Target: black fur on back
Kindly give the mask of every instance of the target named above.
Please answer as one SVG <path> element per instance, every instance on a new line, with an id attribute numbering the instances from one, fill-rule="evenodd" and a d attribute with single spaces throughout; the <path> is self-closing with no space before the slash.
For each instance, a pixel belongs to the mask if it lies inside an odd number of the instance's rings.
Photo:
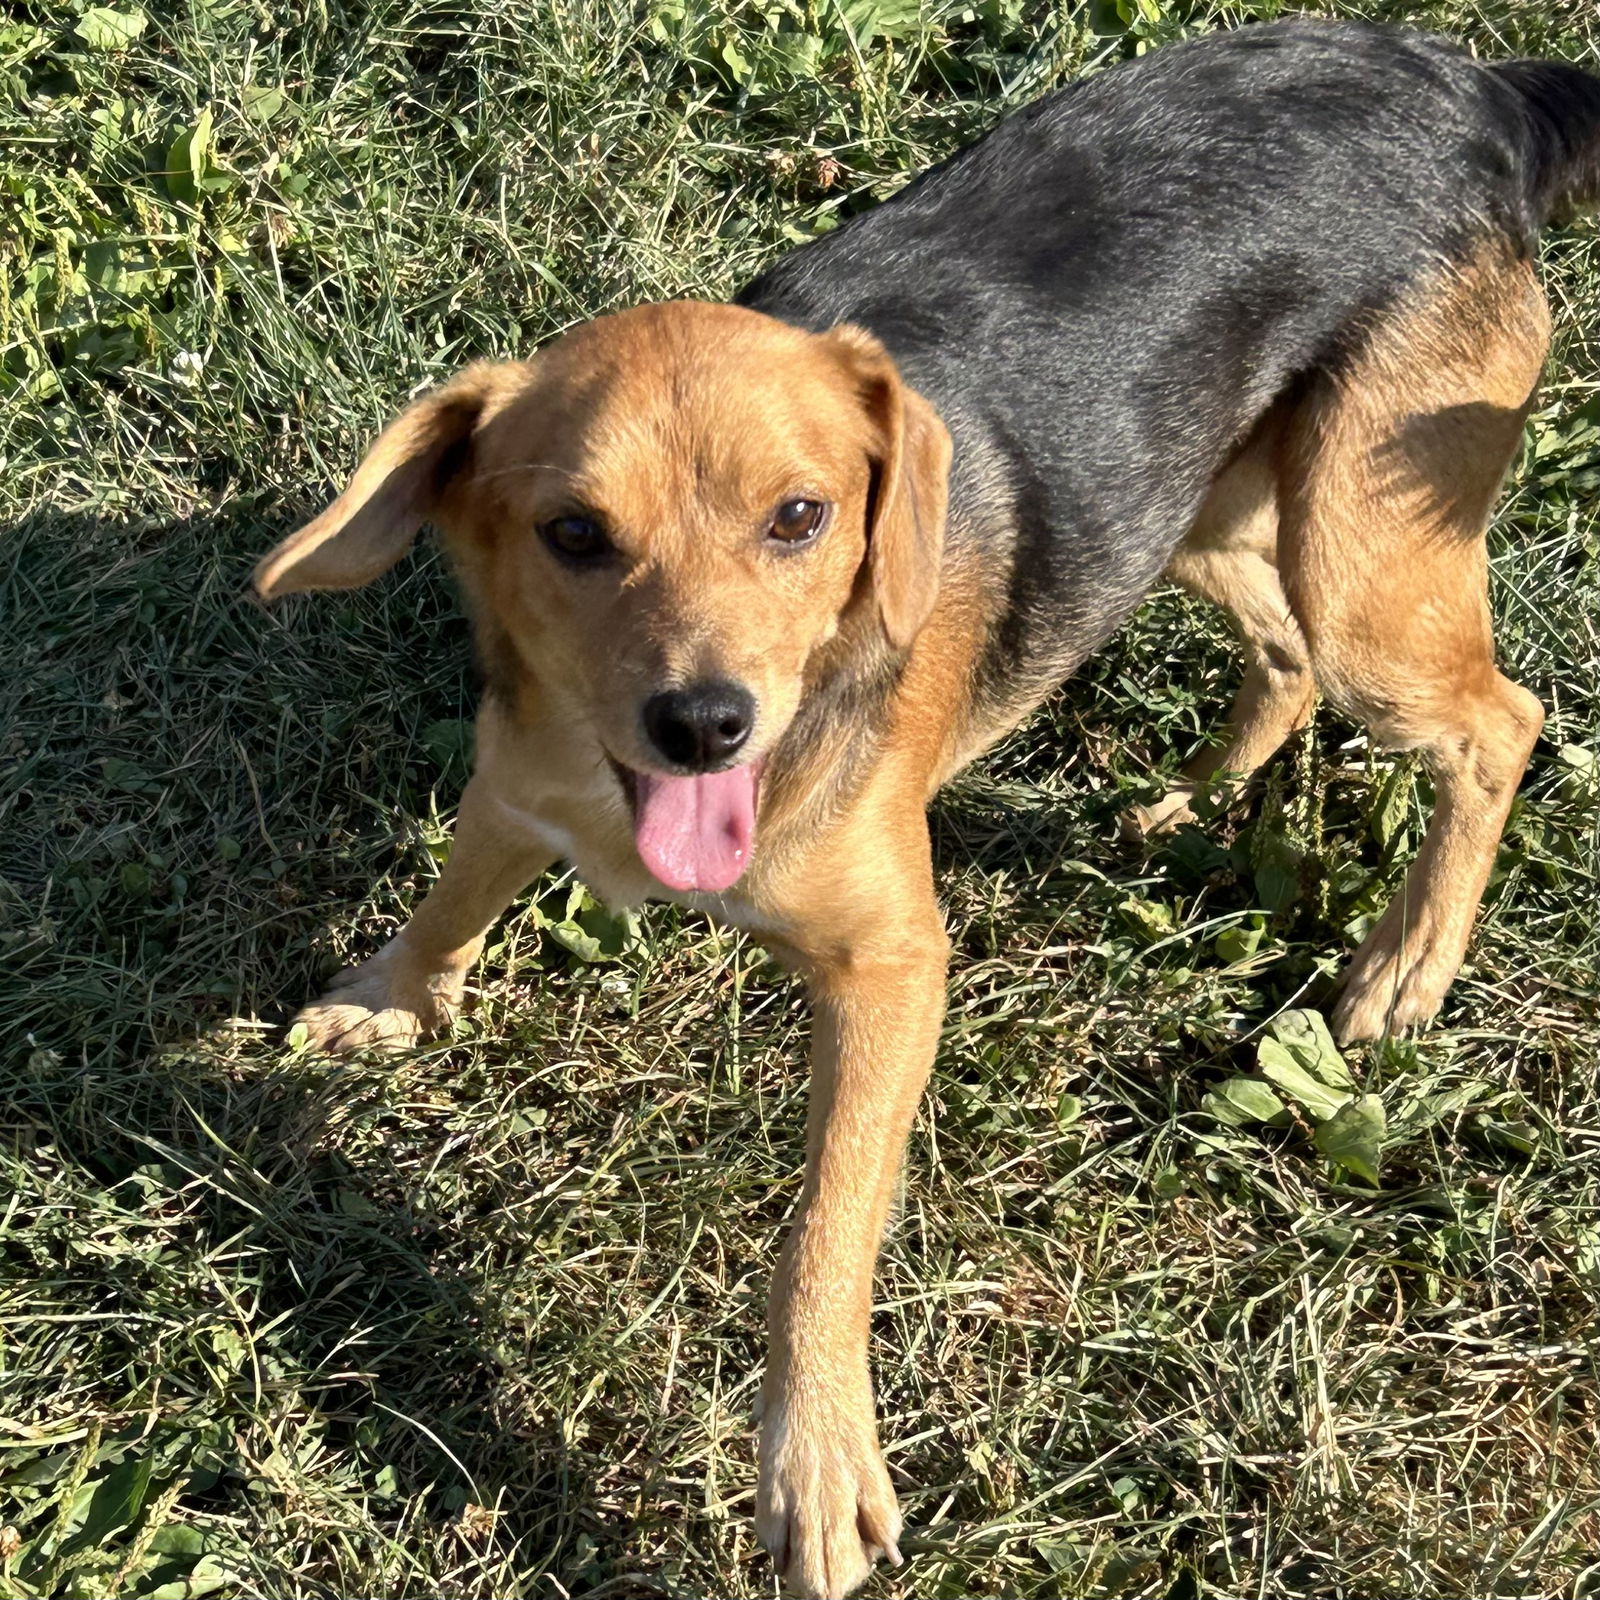
<path id="1" fill-rule="evenodd" d="M 954 436 L 949 561 L 978 566 L 998 601 L 983 664 L 982 698 L 992 710 L 1029 704 L 1106 639 L 1157 578 L 1227 457 L 1276 398 L 1311 372 L 1340 364 L 1381 309 L 1495 232 L 1526 254 L 1552 208 L 1600 190 L 1600 80 L 1552 62 L 1484 65 L 1433 37 L 1369 25 L 1294 21 L 1210 35 L 1082 80 L 1033 103 L 878 207 L 780 261 L 737 296 L 739 302 L 812 330 L 851 320 L 879 335 L 913 385 L 937 406 Z"/>

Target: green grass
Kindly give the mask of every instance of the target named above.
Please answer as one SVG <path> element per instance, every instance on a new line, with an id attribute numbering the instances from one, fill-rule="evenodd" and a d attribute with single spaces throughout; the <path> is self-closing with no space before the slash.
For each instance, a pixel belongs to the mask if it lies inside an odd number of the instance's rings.
<path id="1" fill-rule="evenodd" d="M 252 559 L 326 497 L 394 407 L 471 356 L 523 353 L 584 316 L 649 297 L 714 295 L 1067 74 L 1267 6 L 1142 0 L 1131 12 L 992 0 L 494 5 L 488 0 L 189 0 L 112 52 L 80 4 L 11 6 L 0 28 L 0 1511 L 0 1595 L 742 1596 L 774 1589 L 749 1527 L 763 1288 L 800 1168 L 805 1022 L 799 994 L 750 943 L 657 907 L 621 959 L 574 959 L 563 883 L 544 884 L 493 939 L 459 1036 L 396 1061 L 320 1062 L 289 1050 L 280 1023 L 330 969 L 377 947 L 428 885 L 446 842 L 472 700 L 465 625 L 437 556 L 426 552 L 369 592 L 258 608 L 242 596 Z M 875 1350 L 888 1455 L 910 1523 L 909 1567 L 870 1592 L 906 1596 L 1571 1596 L 1600 1594 L 1600 914 L 1600 523 L 1600 263 L 1592 230 L 1548 242 L 1558 352 L 1492 547 L 1503 658 L 1551 709 L 1469 960 L 1437 1030 L 1351 1063 L 1389 1119 L 1381 1190 L 1337 1177 L 1302 1130 L 1229 1130 L 1201 1108 L 1282 1006 L 1318 1002 L 1355 931 L 1397 881 L 1424 814 L 1412 767 L 1372 756 L 1328 715 L 1278 767 L 1259 804 L 1144 860 L 1115 843 L 1114 816 L 1218 727 L 1236 666 L 1216 617 L 1162 594 L 1072 687 L 940 800 L 932 819 L 956 952 L 949 1022 L 882 1272 Z M 1587 0 L 1335 7 L 1411 17 L 1497 53 L 1543 50 L 1600 65 L 1600 22 Z"/>

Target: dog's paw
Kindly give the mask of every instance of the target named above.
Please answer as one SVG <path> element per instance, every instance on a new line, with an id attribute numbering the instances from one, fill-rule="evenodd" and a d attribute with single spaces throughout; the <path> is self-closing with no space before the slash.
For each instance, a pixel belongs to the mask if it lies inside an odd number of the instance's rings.
<path id="1" fill-rule="evenodd" d="M 291 1025 L 305 1026 L 307 1047 L 324 1054 L 345 1054 L 365 1050 L 392 1052 L 403 1050 L 446 1029 L 460 1004 L 461 978 L 422 970 L 393 943 L 369 961 L 335 975 L 326 993 L 298 1013 Z"/>
<path id="2" fill-rule="evenodd" d="M 1442 947 L 1425 912 L 1407 927 L 1401 918 L 1386 915 L 1370 933 L 1353 957 L 1332 1017 L 1333 1032 L 1342 1045 L 1404 1033 L 1429 1021 L 1437 1013 L 1458 968 L 1461 952 L 1452 947 Z"/>
<path id="3" fill-rule="evenodd" d="M 839 1600 L 864 1582 L 881 1556 L 897 1567 L 901 1560 L 898 1544 L 902 1521 L 878 1443 L 870 1400 L 849 1412 L 833 1406 L 768 1405 L 762 1426 L 756 1530 L 789 1591 L 808 1600 Z"/>

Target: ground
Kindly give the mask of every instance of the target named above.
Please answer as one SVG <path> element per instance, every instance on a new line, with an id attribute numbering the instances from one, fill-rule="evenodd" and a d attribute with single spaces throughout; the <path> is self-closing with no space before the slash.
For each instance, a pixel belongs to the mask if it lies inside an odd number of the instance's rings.
<path id="1" fill-rule="evenodd" d="M 800 1168 L 805 1018 L 800 996 L 751 943 L 665 909 L 623 925 L 552 877 L 492 939 L 457 1036 L 396 1060 L 324 1061 L 297 1049 L 283 1022 L 333 968 L 376 949 L 427 886 L 446 847 L 474 696 L 464 621 L 437 554 L 425 551 L 368 592 L 258 607 L 243 595 L 252 559 L 324 499 L 395 406 L 472 356 L 519 353 L 599 309 L 683 293 L 714 296 L 1066 75 L 1275 6 L 1202 0 L 1036 6 L 1017 0 L 564 0 L 558 4 L 201 0 L 188 7 L 22 3 L 0 25 L 0 1536 L 0 1593 L 21 1596 L 752 1596 L 774 1592 L 750 1528 L 763 1288 Z M 1600 765 L 1600 256 L 1582 224 L 1546 242 L 1558 347 L 1491 545 L 1503 661 L 1550 709 L 1468 963 L 1437 1027 L 1416 1043 L 1350 1053 L 1349 1066 L 1387 1114 L 1379 1187 L 1326 1160 L 1307 1127 L 1228 1126 L 1212 1111 L 1282 1008 L 1311 1004 L 1414 848 L 1425 795 L 1410 765 L 1375 756 L 1325 712 L 1257 799 L 1148 857 L 1118 840 L 1115 820 L 1216 729 L 1238 664 L 1217 618 L 1167 592 L 1081 678 L 938 802 L 932 817 L 955 951 L 949 1021 L 881 1275 L 875 1351 L 889 1461 L 908 1517 L 907 1567 L 873 1582 L 876 1596 L 1570 1596 L 1600 1593 L 1600 1098 Z M 1438 26 L 1489 54 L 1545 51 L 1600 66 L 1600 21 L 1587 0 L 1331 6 Z"/>

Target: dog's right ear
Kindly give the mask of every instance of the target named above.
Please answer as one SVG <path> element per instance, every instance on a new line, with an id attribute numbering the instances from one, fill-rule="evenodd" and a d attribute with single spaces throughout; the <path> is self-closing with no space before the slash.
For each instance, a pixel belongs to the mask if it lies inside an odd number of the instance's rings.
<path id="1" fill-rule="evenodd" d="M 471 434 L 497 398 L 526 370 L 509 364 L 481 363 L 466 368 L 446 385 L 418 399 L 381 433 L 342 494 L 320 516 L 284 540 L 259 563 L 254 574 L 255 589 L 265 600 L 302 591 L 354 588 L 367 584 L 392 567 L 408 549 L 423 523 L 435 517 L 452 481 L 469 460 Z"/>

